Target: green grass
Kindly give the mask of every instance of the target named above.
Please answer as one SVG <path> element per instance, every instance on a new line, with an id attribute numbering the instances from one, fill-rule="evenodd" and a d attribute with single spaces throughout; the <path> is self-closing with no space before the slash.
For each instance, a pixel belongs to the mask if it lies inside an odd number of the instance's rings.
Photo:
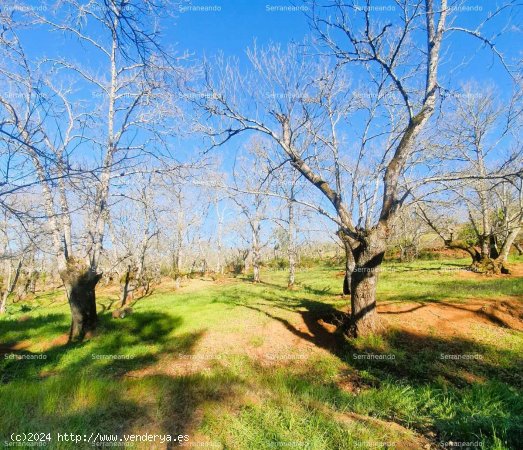
<path id="1" fill-rule="evenodd" d="M 93 448 L 83 443 L 57 442 L 56 433 L 94 434 L 152 433 L 187 434 L 194 445 L 212 444 L 214 448 L 241 449 L 289 448 L 334 449 L 386 448 L 394 443 L 400 448 L 406 434 L 420 433 L 433 442 L 482 442 L 482 449 L 523 449 L 522 334 L 513 330 L 478 325 L 474 341 L 460 337 L 448 340 L 428 331 L 422 336 L 394 330 L 380 336 L 347 341 L 333 349 L 327 347 L 311 318 L 326 317 L 346 306 L 347 300 L 338 295 L 341 283 L 338 268 L 319 267 L 297 273 L 297 290 L 286 290 L 286 271 L 263 272 L 264 284 L 252 285 L 246 278 L 188 293 L 157 293 L 136 303 L 133 314 L 122 320 L 111 319 L 109 311 L 101 314 L 98 334 L 82 344 L 64 345 L 58 338 L 68 331 L 69 313 L 62 296 L 56 293 L 26 303 L 11 305 L 10 314 L 0 319 L 0 342 L 5 348 L 18 343 L 17 355 L 46 354 L 46 359 L 11 359 L 3 357 L 0 361 L 0 448 L 10 432 L 51 432 L 53 439 L 51 449 Z M 462 268 L 468 261 L 422 261 L 410 264 L 388 263 L 380 276 L 378 295 L 379 301 L 463 302 L 469 299 L 511 298 L 522 301 L 523 279 L 514 277 L 470 279 L 449 268 Z M 270 328 L 275 322 L 283 325 L 292 339 L 304 340 L 311 344 L 309 353 L 294 348 L 290 339 L 288 352 L 299 358 L 271 366 L 254 355 L 272 348 Z M 446 363 L 439 359 L 441 353 L 481 353 L 481 360 Z M 395 355 L 393 360 L 358 360 L 353 355 L 368 352 Z M 203 363 L 194 370 L 185 372 L 178 367 L 191 356 Z M 209 335 L 219 340 L 215 348 L 199 348 Z M 313 335 L 298 328 L 300 314 Z M 119 359 L 100 359 L 97 355 L 121 355 Z M 403 429 L 390 426 L 390 422 L 402 425 Z"/>

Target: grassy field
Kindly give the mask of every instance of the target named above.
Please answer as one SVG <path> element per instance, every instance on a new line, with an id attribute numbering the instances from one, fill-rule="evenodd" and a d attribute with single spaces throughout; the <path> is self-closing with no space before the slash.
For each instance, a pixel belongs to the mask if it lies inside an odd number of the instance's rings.
<path id="1" fill-rule="evenodd" d="M 338 295 L 341 283 L 339 268 L 324 266 L 298 272 L 296 290 L 286 290 L 286 272 L 263 272 L 263 283 L 254 286 L 246 277 L 219 281 L 196 280 L 176 293 L 161 290 L 135 303 L 133 315 L 113 320 L 109 311 L 101 314 L 98 334 L 81 344 L 69 345 L 64 341 L 69 323 L 68 307 L 61 294 L 50 294 L 23 304 L 12 305 L 10 314 L 0 319 L 0 342 L 3 354 L 0 363 L 0 448 L 12 433 L 50 432 L 52 441 L 47 448 L 65 449 L 92 448 L 92 443 L 58 442 L 57 433 L 124 435 L 134 433 L 189 435 L 183 446 L 200 448 L 253 449 L 288 448 L 330 449 L 443 448 L 451 442 L 471 442 L 471 448 L 496 449 L 523 449 L 523 333 L 479 309 L 502 301 L 513 310 L 523 303 L 523 277 L 485 277 L 461 271 L 467 260 L 388 263 L 380 276 L 379 291 L 380 312 L 389 325 L 387 333 L 367 339 L 345 340 L 333 332 L 339 310 L 347 309 L 347 299 Z M 126 448 L 175 448 L 178 443 L 133 443 Z M 448 359 L 442 355 L 472 355 L 471 359 Z M 98 302 L 105 305 L 110 300 L 102 291 Z M 19 359 L 14 356 L 24 355 L 46 359 Z"/>

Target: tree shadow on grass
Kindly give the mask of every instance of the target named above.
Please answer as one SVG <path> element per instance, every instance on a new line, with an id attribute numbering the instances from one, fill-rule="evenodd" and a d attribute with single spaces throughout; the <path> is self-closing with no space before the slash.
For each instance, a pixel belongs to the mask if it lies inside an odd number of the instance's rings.
<path id="1" fill-rule="evenodd" d="M 496 379 L 516 389 L 523 388 L 523 361 L 516 350 L 500 349 L 464 338 L 455 336 L 448 338 L 394 329 L 387 332 L 375 340 L 356 339 L 346 341 L 346 352 L 343 359 L 354 367 L 369 374 L 376 380 L 392 377 L 399 381 L 406 381 L 417 384 L 427 382 L 447 382 L 459 388 L 473 383 Z"/>
<path id="2" fill-rule="evenodd" d="M 17 342 L 26 339 L 27 334 L 43 335 L 52 334 L 63 331 L 63 326 L 67 319 L 66 314 L 50 314 L 33 317 L 27 316 L 23 316 L 17 319 L 0 320 L 0 351 L 7 350 L 11 347 L 16 346 Z"/>
<path id="3" fill-rule="evenodd" d="M 37 385 L 33 383 L 23 386 L 19 383 L 0 387 L 0 395 L 5 402 L 16 402 L 16 411 L 6 411 L 0 418 L 0 443 L 7 439 L 11 432 L 30 432 L 35 429 L 51 432 L 53 443 L 57 443 L 57 433 L 72 433 L 79 436 L 80 442 L 60 443 L 60 449 L 91 449 L 93 441 L 101 442 L 100 438 L 96 439 L 96 434 L 114 436 L 115 440 L 125 439 L 125 435 L 138 435 L 135 445 L 139 448 L 176 448 L 180 445 L 175 439 L 180 435 L 189 435 L 189 442 L 194 442 L 192 431 L 199 425 L 201 417 L 199 410 L 204 405 L 223 403 L 236 392 L 236 388 L 243 382 L 224 371 L 209 376 L 197 374 L 177 376 L 161 374 L 146 375 L 138 378 L 115 378 L 106 376 L 95 377 L 81 373 L 70 375 L 61 374 L 54 379 L 45 380 Z M 154 442 L 143 440 L 146 433 L 159 435 Z M 162 441 L 164 435 L 171 435 L 172 441 Z M 89 438 L 92 432 L 94 435 L 90 442 L 84 442 L 83 437 Z"/>
<path id="4" fill-rule="evenodd" d="M 361 339 L 347 339 L 335 330 L 346 313 L 328 303 L 307 299 L 281 296 L 277 299 L 259 292 L 254 300 L 230 294 L 220 297 L 220 301 L 253 310 L 281 323 L 288 330 L 296 336 L 327 350 L 352 365 L 364 370 L 374 367 L 386 367 L 388 372 L 400 378 L 415 381 L 432 381 L 441 376 L 456 385 L 461 385 L 473 382 L 475 378 L 494 377 L 516 387 L 523 387 L 521 382 L 523 370 L 521 357 L 517 352 L 497 348 L 458 336 L 453 336 L 448 338 L 423 334 L 416 334 L 403 330 L 390 330 L 378 338 L 379 346 L 370 340 L 369 346 Z M 391 351 L 396 358 L 392 361 L 381 360 L 376 362 L 368 360 L 356 361 L 346 356 L 356 351 L 369 351 L 373 349 L 380 351 Z M 439 354 L 479 354 L 479 359 L 469 360 L 461 359 L 454 365 L 456 370 L 445 369 Z M 305 327 L 300 326 L 284 312 L 290 312 L 301 315 Z M 445 302 L 446 306 L 475 312 L 451 303 Z M 431 302 L 421 301 L 414 309 L 422 308 Z M 482 315 L 480 310 L 477 315 Z"/>
<path id="5" fill-rule="evenodd" d="M 364 339 L 346 339 L 332 330 L 344 313 L 332 305 L 308 299 L 299 299 L 286 296 L 275 299 L 269 295 L 257 294 L 255 300 L 238 297 L 223 298 L 224 302 L 256 311 L 279 322 L 294 335 L 327 350 L 356 370 L 359 378 L 357 385 L 363 386 L 379 399 L 384 385 L 421 392 L 429 392 L 439 398 L 432 405 L 433 410 L 425 413 L 442 439 L 464 441 L 483 436 L 492 442 L 493 434 L 505 437 L 509 445 L 520 446 L 523 417 L 523 401 L 518 393 L 523 387 L 523 363 L 517 349 L 502 349 L 462 337 L 453 336 L 449 338 L 400 330 L 390 330 L 382 335 Z M 394 420 L 395 406 L 390 404 L 391 411 L 381 410 L 378 404 L 377 413 Z M 299 325 L 289 317 L 288 312 L 299 313 L 306 327 Z M 419 402 L 415 408 L 425 408 L 421 400 L 414 398 L 411 402 Z M 345 376 L 352 378 L 355 372 L 349 371 Z M 421 302 L 416 308 L 422 308 L 427 302 Z M 495 405 L 499 407 L 494 411 L 488 412 Z"/>
<path id="6" fill-rule="evenodd" d="M 240 382 L 224 370 L 213 376 L 195 374 L 171 376 L 155 370 L 143 372 L 164 356 L 180 353 L 191 354 L 204 332 L 174 333 L 183 323 L 182 317 L 161 313 L 139 312 L 118 320 L 111 319 L 109 315 L 101 316 L 97 334 L 90 339 L 78 344 L 55 345 L 44 352 L 46 359 L 31 359 L 35 354 L 22 350 L 15 354 L 25 359 L 5 359 L 0 362 L 2 381 L 0 385 L 0 398 L 3 405 L 17 405 L 0 416 L 0 429 L 3 433 L 48 430 L 56 440 L 56 433 L 74 433 L 89 437 L 91 433 L 109 434 L 140 433 L 187 434 L 196 418 L 195 412 L 203 401 L 221 401 L 232 394 L 232 386 Z M 62 443 L 64 448 L 92 448 L 92 443 Z M 174 448 L 178 443 L 156 443 L 146 445 Z M 43 319 L 25 321 L 25 326 L 41 324 Z M 18 323 L 16 330 L 24 331 Z M 0 436 L 1 442 L 8 437 Z"/>
<path id="7" fill-rule="evenodd" d="M 511 297 L 516 300 L 522 300 L 523 282 L 523 278 L 512 277 L 511 276 L 500 278 L 486 278 L 480 281 L 476 279 L 441 279 L 431 281 L 430 287 L 430 291 L 424 290 L 423 289 L 417 292 L 402 292 L 392 295 L 387 295 L 387 300 L 414 301 L 432 301 L 437 302 L 454 298 L 463 300 L 473 298 L 488 298 L 501 292 L 505 297 Z"/>
<path id="8" fill-rule="evenodd" d="M 3 384 L 13 380 L 40 379 L 59 374 L 83 372 L 96 376 L 101 375 L 120 376 L 128 372 L 144 368 L 154 363 L 163 355 L 174 352 L 189 353 L 200 338 L 203 332 L 175 335 L 171 335 L 184 323 L 181 317 L 153 312 L 131 314 L 124 319 L 112 319 L 108 314 L 100 316 L 100 322 L 95 335 L 90 339 L 80 343 L 67 343 L 64 335 L 42 353 L 36 354 L 26 350 L 13 350 L 9 358 L 0 361 L 0 367 L 2 375 L 0 379 Z M 24 321 L 24 326 L 29 327 L 41 319 Z M 56 331 L 63 331 L 61 326 L 56 325 Z"/>

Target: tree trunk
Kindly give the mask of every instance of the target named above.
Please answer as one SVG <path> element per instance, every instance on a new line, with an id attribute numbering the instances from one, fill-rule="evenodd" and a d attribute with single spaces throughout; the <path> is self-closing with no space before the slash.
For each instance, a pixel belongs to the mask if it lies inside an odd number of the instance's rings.
<path id="1" fill-rule="evenodd" d="M 258 284 L 261 280 L 260 277 L 260 255 L 259 236 L 259 232 L 260 228 L 258 223 L 252 225 L 252 253 L 253 275 L 253 282 Z"/>
<path id="2" fill-rule="evenodd" d="M 289 273 L 288 282 L 288 288 L 293 288 L 295 281 L 296 250 L 295 235 L 294 212 L 294 205 L 291 199 L 288 206 L 288 237 L 289 241 L 288 246 Z"/>
<path id="3" fill-rule="evenodd" d="M 261 281 L 260 276 L 259 258 L 258 255 L 257 251 L 253 251 L 253 281 L 254 283 L 258 283 Z"/>
<path id="4" fill-rule="evenodd" d="M 7 300 L 8 297 L 14 290 L 18 281 L 22 266 L 23 262 L 23 256 L 19 261 L 15 270 L 14 275 L 11 267 L 10 266 L 9 278 L 7 282 L 6 289 L 3 293 L 0 302 L 0 314 L 4 314 L 6 312 Z"/>
<path id="5" fill-rule="evenodd" d="M 91 270 L 83 265 L 75 261 L 69 260 L 67 264 L 67 269 L 61 273 L 69 303 L 71 311 L 72 319 L 69 337 L 69 341 L 81 341 L 87 333 L 94 330 L 97 324 L 97 317 L 95 293 L 96 286 L 102 275 L 95 273 Z"/>
<path id="6" fill-rule="evenodd" d="M 122 292 L 121 295 L 121 303 L 120 307 L 122 308 L 126 305 L 127 299 L 129 292 L 129 287 L 131 271 L 131 265 L 128 265 L 127 268 L 123 282 L 121 285 Z"/>
<path id="7" fill-rule="evenodd" d="M 499 252 L 496 237 L 492 232 L 489 237 L 489 247 L 490 249 L 489 254 L 492 259 L 495 259 L 499 257 Z"/>
<path id="8" fill-rule="evenodd" d="M 511 231 L 503 243 L 498 255 L 498 260 L 503 264 L 507 262 L 511 247 L 515 241 L 521 230 L 521 225 L 519 225 L 511 230 Z"/>
<path id="9" fill-rule="evenodd" d="M 404 262 L 406 258 L 406 252 L 405 248 L 401 243 L 399 246 L 400 250 L 400 254 L 399 259 L 400 262 Z"/>
<path id="10" fill-rule="evenodd" d="M 471 268 L 474 272 L 486 274 L 508 274 L 511 272 L 506 265 L 506 262 L 501 255 L 496 259 L 485 256 L 477 259 L 472 262 Z"/>
<path id="11" fill-rule="evenodd" d="M 343 284 L 343 295 L 350 295 L 351 291 L 351 283 L 352 273 L 355 267 L 355 262 L 352 247 L 348 236 L 344 234 L 342 230 L 338 230 L 337 234 L 341 241 L 343 245 L 345 252 L 345 272 Z"/>
<path id="12" fill-rule="evenodd" d="M 289 251 L 289 265 L 288 288 L 292 289 L 294 287 L 295 281 L 295 268 L 296 264 L 295 257 L 295 253 L 294 249 L 293 249 Z"/>
<path id="13" fill-rule="evenodd" d="M 354 270 L 351 275 L 351 314 L 349 322 L 348 332 L 349 336 L 354 337 L 366 335 L 378 332 L 382 330 L 383 326 L 377 312 L 376 305 L 376 289 L 377 285 L 379 268 L 383 260 L 386 247 L 386 235 L 384 230 L 379 228 L 372 231 L 359 245 L 353 252 L 355 264 Z"/>
<path id="14" fill-rule="evenodd" d="M 345 272 L 343 286 L 343 295 L 351 295 L 351 286 L 352 274 L 354 270 L 355 266 L 355 262 L 352 250 L 348 242 L 347 241 L 343 241 L 345 249 Z"/>
<path id="15" fill-rule="evenodd" d="M 523 255 L 523 248 L 520 243 L 515 243 L 513 244 L 517 251 L 519 256 Z"/>

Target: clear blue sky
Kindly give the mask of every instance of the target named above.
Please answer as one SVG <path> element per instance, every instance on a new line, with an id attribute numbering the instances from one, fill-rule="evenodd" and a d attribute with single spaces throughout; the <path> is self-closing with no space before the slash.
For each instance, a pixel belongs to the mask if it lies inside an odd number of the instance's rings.
<path id="1" fill-rule="evenodd" d="M 270 41 L 285 42 L 292 40 L 302 41 L 303 37 L 309 30 L 305 14 L 299 11 L 289 12 L 270 11 L 270 6 L 283 5 L 301 5 L 300 1 L 276 0 L 277 1 L 257 0 L 199 0 L 191 2 L 195 6 L 210 5 L 219 7 L 220 11 L 210 12 L 188 11 L 179 13 L 176 21 L 177 25 L 174 29 L 166 31 L 167 37 L 179 42 L 179 49 L 188 49 L 199 57 L 204 53 L 211 54 L 223 49 L 227 54 L 241 54 L 256 38 L 260 44 Z"/>
<path id="2" fill-rule="evenodd" d="M 234 55 L 243 60 L 246 48 L 256 40 L 260 46 L 271 41 L 285 43 L 291 41 L 302 41 L 310 32 L 305 12 L 299 11 L 277 11 L 278 6 L 293 6 L 303 8 L 307 5 L 300 0 L 195 0 L 169 12 L 175 17 L 162 23 L 164 43 L 168 45 L 175 45 L 179 53 L 187 51 L 196 57 L 210 56 L 222 50 L 226 56 Z M 79 52 L 79 47 L 72 37 L 39 30 L 29 29 L 24 44 L 31 56 L 56 56 L 69 57 L 74 60 L 80 58 L 86 65 L 96 62 L 90 59 L 97 57 L 89 52 Z M 506 53 L 523 55 L 521 25 L 523 15 L 520 10 L 517 14 L 507 10 L 482 31 L 486 36 L 491 37 L 499 33 L 501 24 L 506 24 L 511 13 L 512 30 L 519 28 L 518 32 L 508 34 L 496 40 L 499 48 Z M 473 10 L 453 12 L 456 25 L 473 28 L 485 18 L 489 11 L 494 11 L 499 2 L 488 0 L 464 0 L 462 6 Z M 502 85 L 509 82 L 499 63 L 495 62 L 491 67 L 485 65 L 485 58 L 478 58 L 482 65 L 468 64 L 464 72 L 458 73 L 455 77 L 472 76 L 478 80 L 489 80 Z M 447 54 L 445 59 L 447 66 L 454 66 L 478 53 L 489 52 L 489 49 L 482 49 L 478 41 L 469 36 L 461 35 L 459 39 L 459 45 L 454 45 L 451 54 Z M 399 11 L 374 13 L 377 19 L 384 22 L 395 22 Z M 395 5 L 394 0 L 375 0 L 374 5 Z M 26 5 L 38 5 L 43 3 L 37 0 L 28 0 Z M 199 11 L 194 9 L 206 7 L 211 11 Z"/>
<path id="3" fill-rule="evenodd" d="M 295 6 L 303 8 L 304 4 L 299 0 L 194 0 L 171 12 L 173 17 L 162 23 L 164 45 L 175 45 L 179 53 L 187 51 L 196 59 L 206 56 L 211 56 L 222 50 L 226 56 L 236 56 L 245 64 L 245 50 L 256 40 L 260 46 L 271 41 L 285 43 L 292 41 L 301 42 L 310 32 L 306 15 L 303 11 L 280 11 L 279 7 Z M 483 48 L 479 42 L 470 36 L 460 35 L 453 42 L 452 52 L 445 52 L 440 74 L 447 74 L 441 78 L 444 84 L 456 87 L 466 78 L 486 84 L 497 84 L 501 98 L 507 93 L 511 81 L 500 63 L 493 58 L 489 49 Z M 23 37 L 30 57 L 59 56 L 81 62 L 86 66 L 97 67 L 96 52 L 83 51 L 74 37 L 48 31 L 29 29 Z M 510 22 L 510 33 L 496 40 L 501 51 L 512 56 L 523 55 L 521 28 L 522 18 L 521 10 L 509 19 L 510 10 L 506 10 L 481 31 L 489 38 L 496 35 L 502 26 Z M 451 13 L 455 25 L 474 29 L 500 2 L 493 0 L 467 0 L 460 3 L 464 10 Z M 243 137 L 231 141 L 226 147 L 218 150 L 226 161 L 231 162 L 234 154 L 244 141 Z M 375 18 L 384 23 L 397 21 L 398 11 L 373 13 Z M 199 142 L 175 140 L 175 145 L 185 149 L 197 150 Z M 395 5 L 394 0 L 375 0 L 372 5 Z M 26 4 L 39 5 L 39 1 L 26 1 Z M 460 66 L 464 60 L 469 60 L 467 65 Z"/>

